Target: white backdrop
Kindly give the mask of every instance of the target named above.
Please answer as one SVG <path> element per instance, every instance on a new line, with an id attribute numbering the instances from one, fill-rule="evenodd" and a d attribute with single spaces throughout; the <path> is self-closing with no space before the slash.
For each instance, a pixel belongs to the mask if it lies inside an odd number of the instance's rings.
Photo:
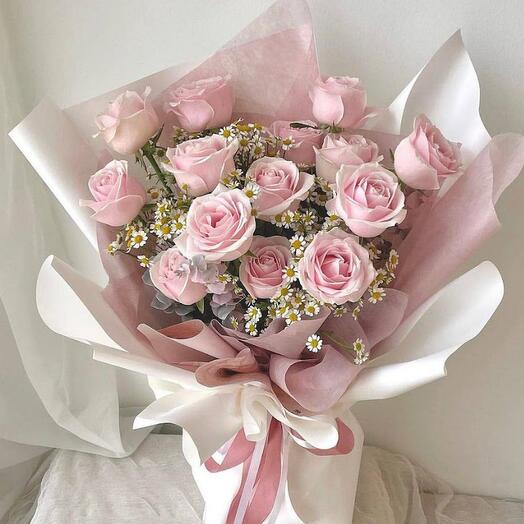
<path id="1" fill-rule="evenodd" d="M 524 452 L 523 371 L 524 308 L 522 304 L 523 217 L 524 183 L 522 176 L 502 198 L 498 210 L 504 228 L 471 263 L 471 267 L 481 260 L 490 258 L 500 269 L 506 281 L 506 297 L 498 312 L 481 336 L 461 349 L 449 362 L 447 378 L 396 399 L 358 406 L 357 414 L 364 427 L 368 442 L 402 452 L 450 482 L 458 491 L 524 498 Z M 206 56 L 272 3 L 268 0 L 221 1 L 137 0 L 95 0 L 71 2 L 67 0 L 2 0 L 1 5 L 12 45 L 14 63 L 22 91 L 23 108 L 27 113 L 46 93 L 64 107 L 180 62 Z M 481 112 L 490 134 L 508 131 L 524 132 L 524 38 L 524 3 L 520 0 L 468 0 L 405 0 L 396 3 L 383 0 L 335 0 L 311 2 L 321 69 L 326 73 L 344 73 L 360 77 L 366 85 L 372 105 L 387 105 L 433 53 L 457 28 L 462 28 L 464 40 L 479 76 L 481 87 Z M 52 210 L 68 241 L 70 258 L 77 268 L 96 277 L 97 267 L 89 245 L 79 237 L 65 213 L 57 206 Z"/>

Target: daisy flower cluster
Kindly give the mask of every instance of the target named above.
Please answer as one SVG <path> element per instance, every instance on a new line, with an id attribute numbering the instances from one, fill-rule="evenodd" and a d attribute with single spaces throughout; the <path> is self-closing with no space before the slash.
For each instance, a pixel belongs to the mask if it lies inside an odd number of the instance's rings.
<path id="1" fill-rule="evenodd" d="M 228 77 L 199 80 L 195 87 L 178 89 L 164 104 L 165 120 L 161 120 L 144 95 L 133 100 L 133 108 L 140 107 L 141 125 L 128 127 L 126 140 L 102 127 L 111 119 L 100 120 L 100 131 L 116 152 L 135 152 L 137 166 L 143 169 L 148 190 L 129 172 L 127 162 L 115 160 L 91 177 L 90 188 L 95 200 L 87 203 L 95 212 L 94 218 L 115 228 L 115 237 L 106 250 L 112 255 L 133 256 L 144 271 L 144 282 L 156 290 L 152 306 L 185 319 L 220 320 L 224 325 L 257 337 L 274 322 L 289 326 L 327 312 L 338 318 L 358 321 L 361 311 L 385 301 L 400 262 L 395 241 L 406 232 L 407 198 L 425 200 L 429 194 L 399 179 L 398 165 L 403 166 L 397 151 L 387 164 L 376 143 L 350 130 L 355 125 L 329 124 L 316 114 L 317 121 L 278 121 L 268 126 L 232 117 L 234 99 Z M 306 350 L 318 354 L 327 342 L 348 350 L 356 364 L 363 364 L 370 355 L 362 340 L 340 341 L 331 333 L 319 331 L 307 338 Z M 450 168 L 459 168 L 450 159 L 446 159 Z M 124 151 L 129 142 L 136 145 L 129 151 Z M 434 149 L 443 152 L 444 143 Z M 418 125 L 430 126 L 427 119 Z M 127 103 L 124 96 L 118 108 Z"/>

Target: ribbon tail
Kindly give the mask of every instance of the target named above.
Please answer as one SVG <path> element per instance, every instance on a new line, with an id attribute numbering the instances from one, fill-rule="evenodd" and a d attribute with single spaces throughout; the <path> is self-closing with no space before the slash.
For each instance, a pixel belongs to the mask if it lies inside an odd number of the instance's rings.
<path id="1" fill-rule="evenodd" d="M 275 499 L 273 508 L 267 520 L 267 524 L 275 524 L 281 511 L 285 505 L 286 497 L 289 455 L 290 439 L 288 428 L 284 428 L 282 439 L 282 460 L 280 480 L 277 493 Z"/>
<path id="2" fill-rule="evenodd" d="M 302 447 L 314 455 L 322 456 L 350 454 L 355 444 L 355 437 L 352 430 L 340 419 L 336 419 L 339 438 L 336 445 L 329 449 L 320 449 L 309 446 L 296 432 L 285 429 L 280 421 L 271 417 L 266 437 L 258 442 L 248 441 L 243 430 L 239 431 L 232 441 L 220 465 L 212 457 L 205 462 L 205 466 L 210 473 L 217 473 L 242 464 L 242 473 L 240 485 L 230 505 L 225 524 L 260 524 L 268 520 L 274 522 L 284 501 L 286 491 L 288 451 L 291 436 Z"/>
<path id="3" fill-rule="evenodd" d="M 245 516 L 243 524 L 260 524 L 270 515 L 274 507 L 280 485 L 282 470 L 283 432 L 282 424 L 275 419 L 272 419 L 266 443 L 257 475 L 257 480 L 252 499 Z"/>
<path id="4" fill-rule="evenodd" d="M 241 464 L 245 464 L 247 460 L 249 460 L 255 448 L 255 443 L 247 440 L 243 431 L 244 430 L 240 430 L 233 439 L 220 465 L 212 456 L 203 463 L 209 472 L 214 473 L 226 470 Z"/>
<path id="5" fill-rule="evenodd" d="M 230 505 L 230 506 L 226 521 L 226 524 L 237 524 L 238 518 L 242 519 L 240 504 L 242 498 L 245 491 L 247 478 L 251 464 L 251 456 L 243 463 L 242 476 L 240 486 L 235 496 Z"/>

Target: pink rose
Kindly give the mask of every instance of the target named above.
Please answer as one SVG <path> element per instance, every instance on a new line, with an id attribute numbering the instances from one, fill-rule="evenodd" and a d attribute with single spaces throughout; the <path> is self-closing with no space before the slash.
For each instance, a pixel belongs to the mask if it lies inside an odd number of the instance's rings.
<path id="1" fill-rule="evenodd" d="M 374 237 L 382 233 L 388 228 L 400 223 L 404 220 L 406 213 L 404 206 L 405 199 L 396 176 L 377 163 L 371 163 L 356 167 L 343 165 L 337 173 L 334 198 L 327 203 L 327 209 L 336 213 L 346 224 L 354 234 L 364 237 Z"/>
<path id="2" fill-rule="evenodd" d="M 234 99 L 233 91 L 229 76 L 224 77 L 219 76 L 196 81 L 176 88 L 168 93 L 165 108 L 166 112 L 173 112 L 177 118 L 180 127 L 190 132 L 198 132 L 206 129 L 217 128 L 230 123 L 233 109 Z"/>
<path id="3" fill-rule="evenodd" d="M 259 188 L 259 193 L 254 204 L 257 210 L 259 218 L 267 220 L 271 217 L 296 206 L 298 202 L 305 199 L 314 182 L 314 176 L 300 171 L 293 162 L 276 157 L 264 157 L 252 163 L 246 174 L 246 179 L 255 182 Z"/>
<path id="4" fill-rule="evenodd" d="M 198 255 L 203 255 L 207 262 L 220 261 L 232 261 L 247 252 L 251 244 L 253 235 L 256 225 L 249 199 L 239 188 L 214 194 L 197 197 L 192 203 L 188 213 L 186 230 L 174 241 L 180 250 L 188 259 Z"/>
<path id="5" fill-rule="evenodd" d="M 97 116 L 95 121 L 101 135 L 110 147 L 122 155 L 132 154 L 139 150 L 160 128 L 160 122 L 149 100 L 151 89 L 147 86 L 142 97 L 134 91 L 127 91 L 118 96 L 116 100 L 110 104 L 106 112 Z"/>
<path id="6" fill-rule="evenodd" d="M 329 231 L 317 233 L 313 240 L 306 249 L 298 267 L 300 283 L 306 291 L 316 299 L 326 303 L 341 305 L 348 301 L 355 302 L 359 300 L 365 292 L 376 275 L 375 270 L 370 260 L 368 251 L 360 245 L 355 237 L 338 228 Z"/>
<path id="7" fill-rule="evenodd" d="M 165 169 L 173 173 L 179 186 L 187 185 L 189 194 L 193 196 L 200 196 L 213 191 L 219 183 L 223 175 L 228 173 L 235 169 L 234 156 L 238 148 L 238 141 L 235 140 L 228 144 L 226 139 L 218 134 L 206 137 L 187 141 L 167 150 L 167 156 L 169 163 L 164 164 Z"/>
<path id="8" fill-rule="evenodd" d="M 330 183 L 334 183 L 337 171 L 343 165 L 357 166 L 364 163 L 375 162 L 379 160 L 379 150 L 377 144 L 359 135 L 350 135 L 346 138 L 342 136 L 332 135 L 326 135 L 321 149 L 315 149 L 316 157 L 316 175 Z"/>
<path id="9" fill-rule="evenodd" d="M 433 125 L 425 115 L 420 115 L 415 119 L 413 132 L 399 143 L 394 154 L 394 167 L 399 178 L 409 186 L 416 189 L 434 190 L 439 188 L 441 180 L 450 175 L 455 174 L 460 170 L 461 166 L 460 144 L 448 141 L 442 134 L 438 128 Z"/>
<path id="10" fill-rule="evenodd" d="M 113 160 L 103 168 L 91 176 L 88 183 L 89 189 L 95 200 L 80 200 L 80 205 L 89 207 L 95 212 L 91 217 L 97 221 L 114 227 L 125 225 L 136 217 L 147 200 L 146 192 L 143 186 L 134 178 L 128 175 L 128 161 Z"/>
<path id="11" fill-rule="evenodd" d="M 271 129 L 272 134 L 283 139 L 292 138 L 294 143 L 292 147 L 285 151 L 284 155 L 286 159 L 299 164 L 313 165 L 315 161 L 314 147 L 320 147 L 323 137 L 323 133 L 318 129 L 314 129 L 310 127 L 294 128 L 290 126 L 291 121 L 277 121 L 272 124 Z M 309 121 L 301 121 L 300 123 L 316 127 L 316 123 Z"/>
<path id="12" fill-rule="evenodd" d="M 240 280 L 250 295 L 255 298 L 265 299 L 272 298 L 276 293 L 284 280 L 283 270 L 289 263 L 291 259 L 291 255 L 289 247 L 289 242 L 285 237 L 277 236 L 269 237 L 255 236 L 251 245 L 250 250 L 254 256 L 246 256 L 242 259 L 239 270 L 239 274 Z"/>
<path id="13" fill-rule="evenodd" d="M 192 281 L 189 265 L 189 261 L 182 255 L 177 247 L 172 247 L 158 255 L 153 262 L 150 271 L 151 280 L 156 288 L 160 290 L 165 296 L 178 302 L 185 305 L 191 305 L 197 302 L 207 294 L 207 289 L 205 284 Z"/>
<path id="14" fill-rule="evenodd" d="M 344 128 L 355 128 L 359 126 L 366 114 L 367 95 L 358 78 L 344 77 L 328 77 L 324 80 L 320 78 L 317 80 L 310 90 L 309 95 L 313 105 L 312 111 L 314 116 L 318 122 L 325 124 L 334 125 Z"/>

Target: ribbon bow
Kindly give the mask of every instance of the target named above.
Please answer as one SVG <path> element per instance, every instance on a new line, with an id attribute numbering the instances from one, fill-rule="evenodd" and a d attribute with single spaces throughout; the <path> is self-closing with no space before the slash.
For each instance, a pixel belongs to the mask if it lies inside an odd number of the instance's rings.
<path id="1" fill-rule="evenodd" d="M 300 445 L 312 453 L 320 456 L 346 454 L 352 451 L 354 444 L 354 435 L 350 428 L 343 423 L 340 419 L 336 419 L 339 438 L 337 444 L 329 449 L 319 449 L 311 446 L 294 430 L 283 424 L 273 417 L 269 416 L 270 420 L 266 438 L 256 442 L 247 439 L 243 429 L 239 431 L 231 441 L 220 464 L 212 457 L 206 460 L 204 464 L 207 470 L 212 473 L 224 471 L 242 464 L 242 474 L 240 486 L 230 505 L 227 517 L 226 524 L 261 524 L 274 510 L 278 510 L 281 499 L 280 495 L 284 488 L 287 475 L 287 455 L 289 448 L 288 438 L 292 438 Z"/>

